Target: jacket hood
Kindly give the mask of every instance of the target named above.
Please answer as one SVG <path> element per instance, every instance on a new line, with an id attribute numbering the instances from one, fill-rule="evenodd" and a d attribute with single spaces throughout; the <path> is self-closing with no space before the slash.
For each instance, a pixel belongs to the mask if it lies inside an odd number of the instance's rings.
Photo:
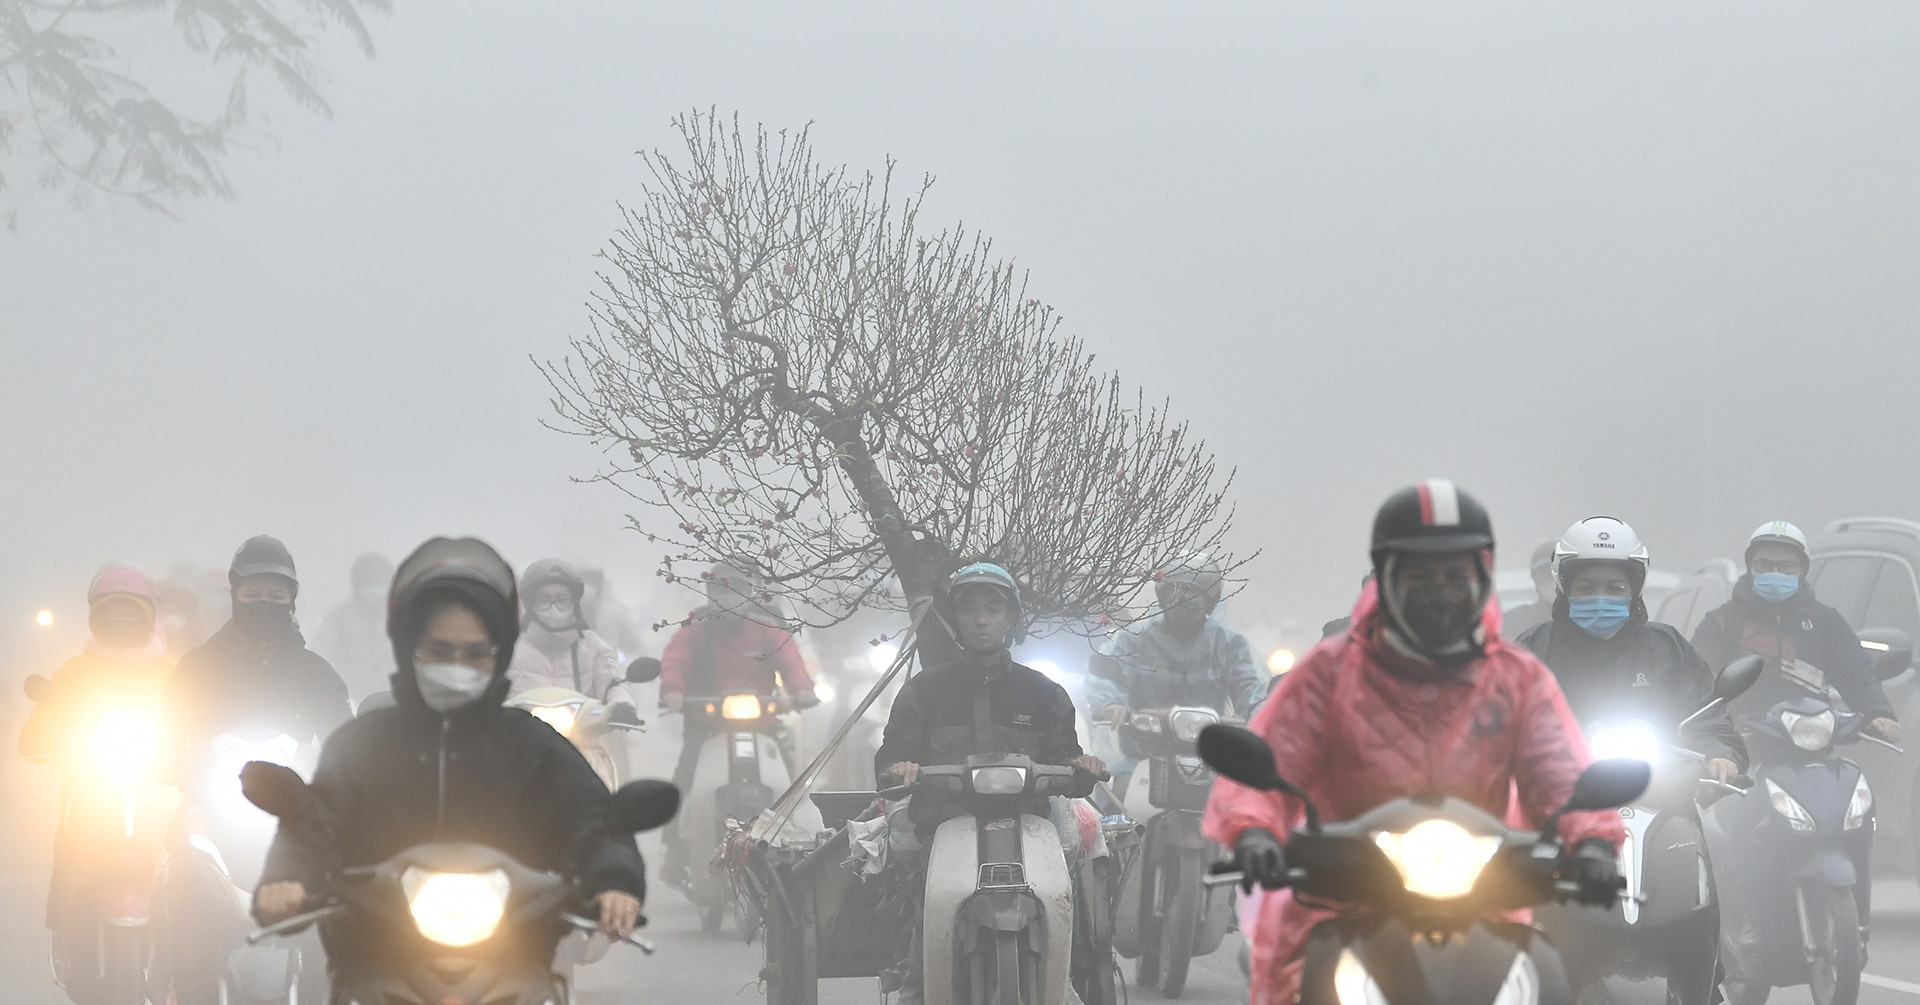
<path id="1" fill-rule="evenodd" d="M 406 707 L 425 707 L 416 679 L 413 652 L 424 629 L 427 612 L 439 602 L 451 600 L 475 610 L 498 652 L 493 680 L 475 706 L 497 706 L 504 700 L 511 684 L 506 674 L 518 635 L 518 600 L 512 568 L 491 546 L 475 538 L 433 538 L 420 546 L 400 564 L 389 594 L 388 628 L 397 668 L 391 679 L 396 702 Z"/>

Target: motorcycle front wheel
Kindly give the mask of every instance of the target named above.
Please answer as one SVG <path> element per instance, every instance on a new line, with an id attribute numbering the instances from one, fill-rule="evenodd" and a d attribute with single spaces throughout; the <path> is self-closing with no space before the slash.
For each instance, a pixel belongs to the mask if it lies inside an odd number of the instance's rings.
<path id="1" fill-rule="evenodd" d="M 1194 855 L 1181 855 L 1173 869 L 1168 871 L 1165 892 L 1166 914 L 1160 929 L 1161 992 L 1164 998 L 1173 999 L 1182 995 L 1187 977 L 1200 916 L 1200 910 L 1203 893 L 1200 858 Z"/>
<path id="2" fill-rule="evenodd" d="M 1853 890 L 1819 886 L 1802 886 L 1795 894 L 1809 962 L 1809 988 L 1815 1005 L 1855 1005 L 1858 999 L 1861 974 L 1864 968 L 1864 948 Z"/>
<path id="3" fill-rule="evenodd" d="M 146 1000 L 147 931 L 144 926 L 122 926 L 109 924 L 104 926 L 104 980 L 101 985 L 104 1005 L 142 1005 Z"/>

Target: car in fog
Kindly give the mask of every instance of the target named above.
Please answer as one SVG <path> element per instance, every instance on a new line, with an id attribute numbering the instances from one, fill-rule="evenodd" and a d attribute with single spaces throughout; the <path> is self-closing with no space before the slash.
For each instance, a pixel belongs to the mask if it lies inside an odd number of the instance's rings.
<path id="1" fill-rule="evenodd" d="M 1816 599 L 1838 610 L 1858 632 L 1893 628 L 1920 640 L 1920 522 L 1882 517 L 1834 520 L 1808 541 L 1811 561 L 1808 577 Z M 1885 691 L 1906 731 L 1904 755 L 1874 744 L 1861 745 L 1848 755 L 1862 767 L 1876 798 L 1875 866 L 1920 870 L 1920 816 L 1920 798 L 1916 798 L 1916 768 L 1920 766 L 1920 690 L 1913 667 L 1884 682 Z"/>
<path id="2" fill-rule="evenodd" d="M 1742 573 L 1740 566 L 1731 559 L 1719 558 L 1710 561 L 1683 579 L 1655 605 L 1650 603 L 1651 620 L 1675 627 L 1690 639 L 1707 613 L 1723 605 L 1731 599 L 1733 587 Z"/>

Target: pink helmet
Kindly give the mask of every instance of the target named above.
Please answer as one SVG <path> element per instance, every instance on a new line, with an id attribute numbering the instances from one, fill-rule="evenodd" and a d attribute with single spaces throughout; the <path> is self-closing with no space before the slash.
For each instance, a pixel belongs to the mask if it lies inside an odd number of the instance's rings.
<path id="1" fill-rule="evenodd" d="M 105 565 L 97 572 L 90 583 L 88 591 L 88 601 L 90 605 L 109 595 L 129 595 L 143 600 L 151 607 L 158 607 L 158 596 L 148 576 L 129 564 L 115 562 Z"/>

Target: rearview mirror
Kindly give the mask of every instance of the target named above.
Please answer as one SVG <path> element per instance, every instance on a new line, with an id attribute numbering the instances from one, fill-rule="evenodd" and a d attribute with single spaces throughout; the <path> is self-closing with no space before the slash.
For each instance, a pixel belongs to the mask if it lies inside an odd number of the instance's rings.
<path id="1" fill-rule="evenodd" d="M 1759 679 L 1764 669 L 1764 659 L 1757 655 L 1749 655 L 1737 659 L 1726 665 L 1716 676 L 1713 687 L 1713 697 L 1724 702 L 1731 701 L 1748 691 Z"/>
<path id="2" fill-rule="evenodd" d="M 626 682 L 635 684 L 651 682 L 659 677 L 662 671 L 662 665 L 659 659 L 652 657 L 640 657 L 631 662 L 626 669 Z"/>
<path id="3" fill-rule="evenodd" d="M 617 833 L 635 833 L 655 829 L 669 822 L 677 812 L 681 798 L 679 790 L 670 782 L 657 779 L 642 779 L 624 785 L 612 795 L 612 803 L 608 817 L 609 826 Z"/>
<path id="4" fill-rule="evenodd" d="M 1914 652 L 1912 639 L 1906 632 L 1896 629 L 1871 629 L 1859 633 L 1860 644 L 1873 657 L 1875 672 L 1882 681 L 1900 675 L 1913 665 Z"/>
<path id="5" fill-rule="evenodd" d="M 48 701 L 53 695 L 54 687 L 50 679 L 38 674 L 27 676 L 23 683 L 23 689 L 27 698 L 37 704 Z"/>
<path id="6" fill-rule="evenodd" d="M 1651 766 L 1645 761 L 1628 758 L 1613 758 L 1595 762 L 1586 769 L 1575 783 L 1574 790 L 1561 812 L 1579 812 L 1615 808 L 1630 803 L 1645 791 L 1651 779 Z"/>
<path id="7" fill-rule="evenodd" d="M 1220 774 L 1247 787 L 1270 791 L 1285 791 L 1291 788 L 1278 774 L 1271 749 L 1261 737 L 1241 727 L 1217 723 L 1204 727 L 1196 739 L 1197 754 L 1211 767 Z"/>
<path id="8" fill-rule="evenodd" d="M 250 761 L 243 766 L 239 776 L 244 797 L 255 806 L 277 818 L 286 819 L 298 817 L 309 794 L 307 785 L 297 772 L 285 766 L 263 761 Z"/>

